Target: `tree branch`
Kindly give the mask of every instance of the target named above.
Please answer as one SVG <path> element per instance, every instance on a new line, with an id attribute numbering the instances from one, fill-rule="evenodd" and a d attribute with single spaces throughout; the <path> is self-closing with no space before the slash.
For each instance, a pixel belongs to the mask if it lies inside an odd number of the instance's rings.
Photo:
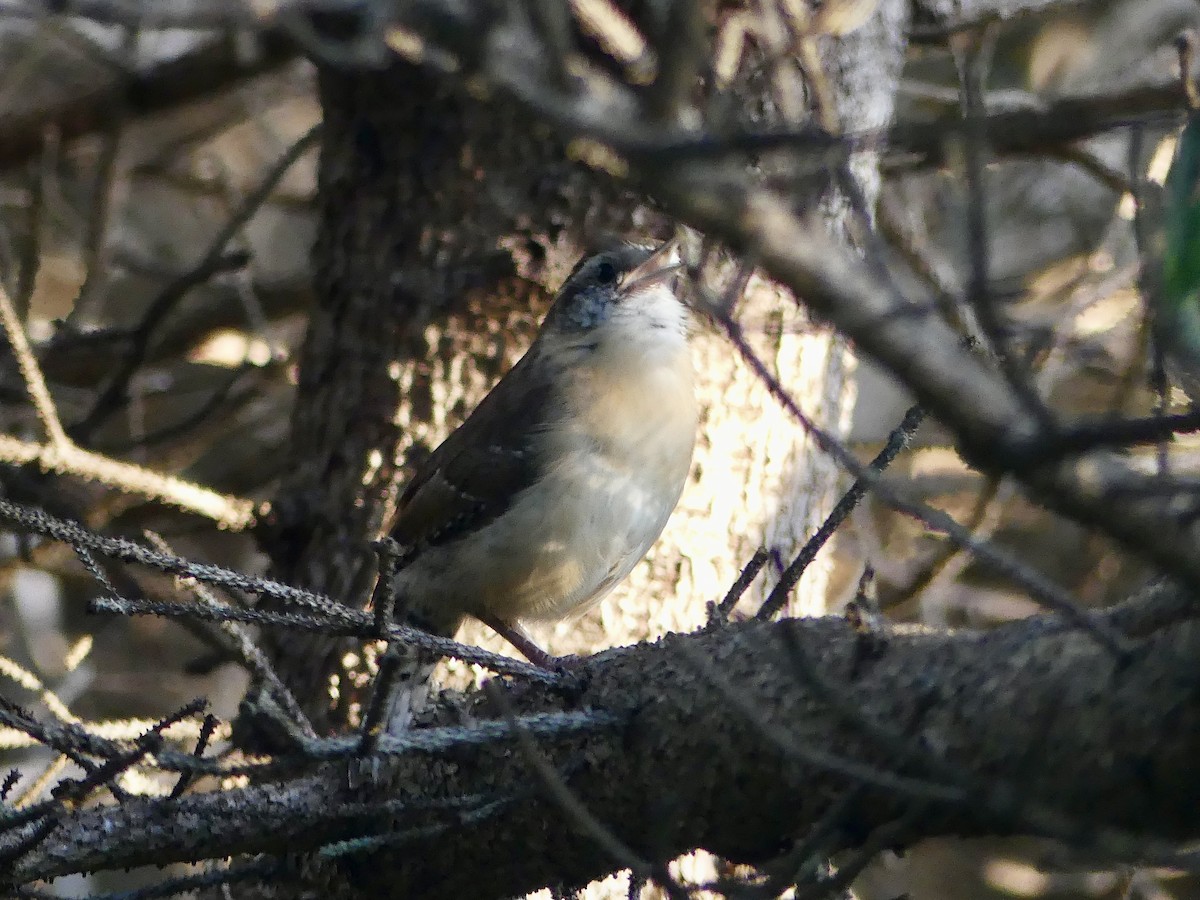
<path id="1" fill-rule="evenodd" d="M 10 109 L 0 114 L 0 168 L 14 166 L 40 151 L 48 133 L 56 133 L 59 140 L 68 141 L 104 128 L 113 107 L 119 103 L 129 117 L 143 116 L 184 104 L 235 85 L 249 78 L 275 69 L 296 58 L 296 46 L 281 29 L 270 29 L 258 33 L 255 52 L 247 54 L 244 47 L 227 34 L 203 42 L 193 50 L 122 79 L 90 84 L 75 93 L 66 93 L 43 105 Z"/>
<path id="2" fill-rule="evenodd" d="M 938 23 L 937 29 L 921 35 L 926 38 L 941 37 L 954 32 L 998 22 L 1007 22 L 1021 17 L 1069 10 L 1073 7 L 1082 7 L 1087 0 L 913 0 L 914 15 L 919 21 L 931 19 Z"/>
<path id="3" fill-rule="evenodd" d="M 988 633 L 864 635 L 839 618 L 744 623 L 616 650 L 586 660 L 575 686 L 510 683 L 505 698 L 517 715 L 586 708 L 621 717 L 624 728 L 537 739 L 539 751 L 599 823 L 644 860 L 662 861 L 699 846 L 733 859 L 763 860 L 804 834 L 852 788 L 862 793 L 847 813 L 836 846 L 848 849 L 921 803 L 936 813 L 909 818 L 893 836 L 896 847 L 938 834 L 1032 833 L 1056 836 L 1127 858 L 1168 859 L 1166 844 L 1200 836 L 1200 789 L 1192 764 L 1200 750 L 1200 685 L 1192 675 L 1200 643 L 1200 623 L 1188 621 L 1140 636 L 1125 665 L 1053 616 L 1031 618 Z M 609 855 L 564 815 L 513 741 L 398 757 L 387 796 L 380 784 L 358 798 L 345 790 L 343 767 L 300 781 L 167 800 L 143 798 L 67 817 L 11 874 L 17 883 L 71 872 L 258 853 L 287 854 L 370 837 L 378 855 L 356 854 L 341 844 L 334 864 L 349 887 L 378 896 L 462 897 L 512 896 L 549 883 L 582 884 L 618 867 Z M 477 693 L 470 706 L 473 717 L 503 720 L 503 714 Z M 1128 607 L 1112 615 L 1117 626 L 1146 619 Z M 825 690 L 834 684 L 840 701 L 830 706 Z M 820 683 L 800 673 L 811 666 Z"/>
<path id="4" fill-rule="evenodd" d="M 989 149 L 996 154 L 1018 155 L 1050 152 L 1055 148 L 1137 122 L 1160 121 L 1164 122 L 1181 121 L 1188 108 L 1188 98 L 1183 84 L 1178 78 L 1162 83 L 1136 85 L 1113 93 L 1060 97 L 1044 103 L 1031 95 L 1029 104 L 1015 108 L 989 110 L 981 121 Z M 946 112 L 930 120 L 897 122 L 888 132 L 888 150 L 899 166 L 940 166 L 946 164 L 966 126 L 957 104 L 947 104 Z"/>

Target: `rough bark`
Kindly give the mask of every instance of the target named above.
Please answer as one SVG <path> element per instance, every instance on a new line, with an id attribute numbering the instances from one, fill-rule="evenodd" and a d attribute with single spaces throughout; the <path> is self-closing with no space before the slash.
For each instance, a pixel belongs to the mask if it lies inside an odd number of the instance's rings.
<path id="1" fill-rule="evenodd" d="M 836 618 L 744 624 L 606 652 L 588 660 L 575 688 L 510 685 L 505 692 L 515 711 L 583 709 L 613 713 L 620 725 L 583 736 L 536 739 L 537 747 L 591 814 L 642 860 L 665 861 L 690 848 L 705 847 L 728 858 L 763 861 L 787 850 L 850 792 L 857 791 L 832 840 L 837 848 L 854 848 L 874 830 L 887 825 L 889 843 L 900 848 L 931 835 L 1023 832 L 1068 837 L 1111 855 L 1154 856 L 1162 842 L 1200 836 L 1200 785 L 1193 773 L 1200 746 L 1200 686 L 1193 662 L 1200 650 L 1200 627 L 1193 619 L 1164 627 L 1138 603 L 1108 618 L 1132 637 L 1129 655 L 1119 660 L 1084 631 L 1069 629 L 1053 617 L 1037 617 L 986 633 L 867 635 Z M 389 799 L 406 801 L 382 814 L 345 805 L 353 800 L 382 801 L 382 786 L 357 799 L 346 793 L 341 769 L 289 783 L 194 795 L 170 803 L 139 799 L 80 815 L 51 835 L 17 872 L 21 877 L 255 852 L 303 854 L 347 837 L 390 833 L 395 843 L 381 852 L 346 855 L 324 881 L 339 895 L 502 898 L 554 882 L 574 886 L 623 867 L 550 797 L 518 742 L 400 757 Z M 506 800 L 475 821 L 421 807 L 429 799 L 476 796 Z M 499 715 L 478 695 L 471 712 L 481 720 Z M 1165 617 L 1171 620 L 1189 604 L 1167 596 Z M 307 863 L 275 880 L 280 891 L 300 876 Z M 796 665 L 797 646 L 817 674 L 815 681 Z M 422 839 L 419 828 L 442 824 L 450 827 Z M 457 723 L 461 710 L 442 717 Z"/>

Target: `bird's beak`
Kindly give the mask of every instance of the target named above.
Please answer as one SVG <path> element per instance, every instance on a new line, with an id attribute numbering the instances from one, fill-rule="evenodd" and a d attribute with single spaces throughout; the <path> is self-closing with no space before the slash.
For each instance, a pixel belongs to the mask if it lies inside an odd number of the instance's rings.
<path id="1" fill-rule="evenodd" d="M 621 288 L 622 293 L 628 294 L 676 276 L 681 267 L 677 238 L 671 238 L 654 250 L 648 258 L 629 272 L 623 280 Z"/>

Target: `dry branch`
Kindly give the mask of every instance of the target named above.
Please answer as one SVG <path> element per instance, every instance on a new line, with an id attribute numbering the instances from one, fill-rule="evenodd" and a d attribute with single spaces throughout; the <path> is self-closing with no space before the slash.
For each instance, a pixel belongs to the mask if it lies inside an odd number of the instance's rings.
<path id="1" fill-rule="evenodd" d="M 259 34 L 255 52 L 248 55 L 235 39 L 224 34 L 202 43 L 195 49 L 118 81 L 91 84 L 76 92 L 66 94 L 43 106 L 0 112 L 0 167 L 14 166 L 39 152 L 48 134 L 57 133 L 59 139 L 66 141 L 103 129 L 108 123 L 110 112 L 115 106 L 122 107 L 128 117 L 144 116 L 173 108 L 235 86 L 248 79 L 280 67 L 295 58 L 296 46 L 278 30 L 267 30 Z"/>
<path id="2" fill-rule="evenodd" d="M 1200 699 L 1192 662 L 1200 650 L 1200 626 L 1190 620 L 1144 634 L 1145 616 L 1163 613 L 1152 602 L 1114 614 L 1113 624 L 1141 636 L 1123 667 L 1087 637 L 1052 617 L 1033 618 L 989 633 L 864 635 L 837 618 L 745 623 L 608 652 L 587 661 L 574 690 L 520 683 L 506 689 L 516 714 L 587 707 L 622 717 L 623 729 L 537 740 L 539 749 L 593 816 L 644 860 L 665 860 L 698 845 L 735 859 L 763 860 L 787 849 L 851 789 L 863 792 L 845 815 L 836 847 L 849 848 L 921 803 L 931 814 L 908 819 L 894 838 L 897 847 L 931 835 L 1022 832 L 1054 835 L 1120 857 L 1171 861 L 1166 843 L 1200 836 L 1200 789 L 1192 766 L 1200 747 Z M 620 867 L 544 794 L 523 755 L 507 743 L 398 757 L 393 789 L 356 797 L 347 793 L 341 768 L 298 782 L 191 796 L 174 801 L 141 798 L 67 819 L 13 870 L 17 881 L 103 868 L 258 853 L 295 853 L 357 838 L 386 838 L 378 855 L 340 853 L 334 882 L 381 897 L 511 896 L 548 883 L 580 884 Z M 478 818 L 430 808 L 437 799 L 504 798 Z M 797 642 L 822 679 L 820 686 L 800 674 L 791 642 Z M 503 718 L 477 694 L 474 715 Z M 822 691 L 834 683 L 842 702 L 831 707 Z M 903 753 L 886 736 L 905 742 Z"/>
<path id="3" fill-rule="evenodd" d="M 16 358 L 28 393 L 46 434 L 45 443 L 32 442 L 8 435 L 0 435 L 0 461 L 17 465 L 37 464 L 43 471 L 69 474 L 175 506 L 209 518 L 226 528 L 238 530 L 248 527 L 255 519 L 252 501 L 221 494 L 208 488 L 137 465 L 114 459 L 79 447 L 67 436 L 41 370 L 7 293 L 0 287 L 0 324 Z"/>

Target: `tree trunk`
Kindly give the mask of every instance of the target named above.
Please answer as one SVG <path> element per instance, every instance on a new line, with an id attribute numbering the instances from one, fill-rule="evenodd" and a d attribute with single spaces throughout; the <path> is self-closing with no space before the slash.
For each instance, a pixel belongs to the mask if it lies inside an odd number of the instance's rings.
<path id="1" fill-rule="evenodd" d="M 633 188 L 571 161 L 561 140 L 506 97 L 473 95 L 452 79 L 403 62 L 380 72 L 321 72 L 324 129 L 320 171 L 320 230 L 314 253 L 316 299 L 302 359 L 292 427 L 290 474 L 276 498 L 270 532 L 263 535 L 276 577 L 351 601 L 364 600 L 374 571 L 367 542 L 379 535 L 407 467 L 438 444 L 527 347 L 555 288 L 594 235 L 613 232 L 638 241 L 667 235 L 671 224 Z M 779 573 L 829 512 L 839 475 L 723 337 L 701 326 L 694 341 L 702 415 L 692 476 L 664 536 L 630 578 L 588 616 L 534 631 L 553 653 L 581 653 L 695 628 L 704 622 L 706 604 L 721 598 L 755 548 L 767 547 L 774 561 L 742 602 L 752 611 L 776 582 Z M 785 290 L 755 276 L 739 309 L 750 344 L 813 419 L 835 433 L 845 429 L 852 400 L 852 365 L 843 342 L 811 319 Z M 835 121 L 848 133 L 886 126 L 903 53 L 906 3 L 884 0 L 867 26 L 842 39 L 822 38 L 819 78 L 830 86 Z M 274 662 L 322 733 L 357 724 L 374 657 L 354 644 L 289 632 L 265 634 Z M 771 121 L 798 124 L 808 119 L 804 83 L 796 70 L 759 89 L 753 101 Z M 821 177 L 803 203 L 821 208 L 831 231 L 850 241 L 852 209 L 833 178 Z M 808 569 L 787 610 L 798 615 L 825 611 L 829 553 Z M 874 156 L 862 153 L 847 167 L 857 193 L 873 206 L 879 185 Z M 470 624 L 461 638 L 504 652 L 515 652 L 481 625 Z M 469 676 L 459 664 L 457 683 Z"/>

